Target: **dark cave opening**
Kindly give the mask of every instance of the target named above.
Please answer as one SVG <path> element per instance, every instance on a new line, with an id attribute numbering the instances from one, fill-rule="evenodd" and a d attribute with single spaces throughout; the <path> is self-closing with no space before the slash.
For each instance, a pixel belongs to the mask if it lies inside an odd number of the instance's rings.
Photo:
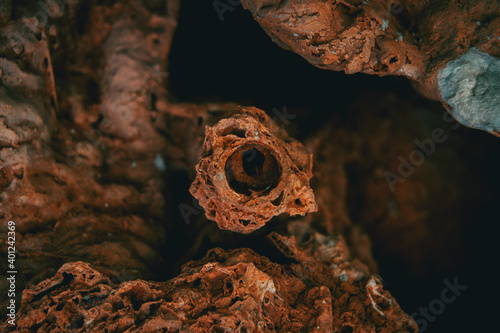
<path id="1" fill-rule="evenodd" d="M 246 144 L 235 150 L 226 162 L 225 171 L 226 178 L 231 188 L 237 192 L 249 196 L 253 192 L 258 192 L 264 195 L 273 189 L 278 185 L 281 175 L 281 169 L 277 161 L 269 149 L 257 144 Z"/>

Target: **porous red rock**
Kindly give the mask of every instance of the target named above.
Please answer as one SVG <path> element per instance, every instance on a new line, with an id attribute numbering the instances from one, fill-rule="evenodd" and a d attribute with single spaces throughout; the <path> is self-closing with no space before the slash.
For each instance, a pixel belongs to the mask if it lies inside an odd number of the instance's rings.
<path id="1" fill-rule="evenodd" d="M 220 228 L 242 233 L 249 233 L 261 227 L 274 216 L 284 213 L 291 215 L 304 215 L 317 209 L 313 193 L 309 185 L 309 180 L 312 176 L 312 156 L 299 142 L 291 138 L 261 110 L 253 107 L 237 107 L 227 113 L 212 126 L 206 127 L 203 151 L 199 162 L 196 167 L 196 178 L 191 186 L 190 191 L 204 209 L 208 219 L 215 220 Z"/>
<path id="2" fill-rule="evenodd" d="M 155 127 L 155 108 L 150 101 L 162 88 L 154 71 L 160 63 L 164 65 L 176 24 L 177 4 L 175 0 L 168 3 L 168 16 L 164 4 L 142 3 L 138 1 L 101 5 L 94 1 L 85 5 L 80 1 L 23 3 L 8 1 L 1 2 L 0 57 L 0 218 L 4 221 L 12 220 L 16 222 L 17 277 L 16 282 L 18 303 L 25 284 L 29 281 L 36 283 L 50 275 L 66 261 L 87 260 L 97 267 L 111 269 L 110 274 L 122 279 L 153 276 L 154 267 L 162 269 L 163 259 L 159 252 L 167 233 L 163 218 L 168 204 L 162 194 L 165 181 L 162 167 L 165 139 Z M 6 298 L 2 297 L 0 313 L 4 314 Z M 0 230 L 5 240 L 6 224 L 1 223 Z M 1 281 L 0 290 L 4 293 L 6 285 Z M 75 24 L 83 17 L 82 26 Z M 0 266 L 6 272 L 5 261 Z"/>
<path id="3" fill-rule="evenodd" d="M 369 275 L 365 266 L 351 260 L 345 243 L 341 237 L 327 237 L 313 233 L 306 249 L 298 248 L 293 237 L 284 237 L 274 233 L 271 237 L 280 250 L 294 262 L 290 264 L 278 264 L 246 248 L 227 251 L 217 248 L 210 250 L 202 260 L 186 263 L 181 274 L 168 282 L 151 282 L 137 280 L 114 284 L 106 275 L 84 262 L 67 263 L 52 277 L 24 291 L 22 304 L 18 314 L 16 332 L 92 331 L 97 332 L 154 332 L 158 331 L 193 332 L 233 331 L 238 332 L 341 332 L 347 330 L 353 332 L 381 331 L 390 332 L 417 332 L 417 326 L 413 318 L 403 312 L 392 296 L 385 290 L 379 278 Z M 0 330 L 7 333 L 7 325 Z"/>
<path id="4" fill-rule="evenodd" d="M 243 7 L 251 12 L 253 16 L 275 43 L 302 56 L 310 63 L 319 68 L 345 72 L 351 74 L 360 72 L 382 76 L 389 75 L 401 75 L 411 80 L 425 96 L 438 100 L 464 125 L 484 130 L 496 135 L 500 130 L 500 112 L 494 92 L 498 90 L 497 76 L 500 71 L 500 2 L 468 0 L 464 1 L 380 0 L 363 1 L 359 0 L 338 1 L 334 0 L 242 0 Z M 450 89 L 456 73 L 452 69 L 444 76 L 442 70 L 470 51 L 469 57 L 460 61 L 466 64 L 474 63 L 464 74 L 473 85 Z M 481 101 L 468 102 L 458 90 L 476 90 L 474 98 Z M 468 105 L 464 111 L 460 108 L 466 101 Z M 483 109 L 495 108 L 495 112 L 487 112 Z"/>
<path id="5" fill-rule="evenodd" d="M 188 264 L 181 275 L 166 283 L 139 281 L 136 277 L 166 279 L 163 270 L 201 254 L 206 244 L 235 242 L 223 248 L 240 247 L 239 240 L 254 237 L 256 247 L 262 241 L 258 234 L 240 235 L 220 230 L 198 213 L 195 223 L 188 225 L 175 219 L 176 206 L 170 201 L 179 199 L 179 188 L 187 194 L 188 176 L 184 186 L 170 186 L 169 179 L 193 171 L 202 147 L 204 126 L 211 115 L 227 109 L 228 104 L 171 103 L 164 88 L 168 50 L 176 23 L 177 1 L 70 1 L 60 11 L 49 9 L 47 20 L 35 20 L 36 2 L 7 1 L 0 5 L 0 219 L 16 221 L 17 276 L 16 287 L 18 306 L 23 288 L 29 283 L 18 318 L 20 331 L 87 330 L 125 331 L 128 327 L 140 331 L 172 330 L 217 331 L 227 326 L 242 331 L 258 327 L 259 322 L 285 323 L 283 330 L 329 330 L 331 321 L 335 330 L 415 331 L 414 323 L 382 288 L 379 278 L 368 275 L 377 271 L 371 248 L 372 240 L 381 258 L 394 257 L 421 274 L 426 274 L 429 264 L 441 270 L 464 258 L 454 250 L 465 248 L 455 240 L 480 200 L 489 196 L 487 185 L 475 193 L 470 185 L 476 174 L 461 152 L 468 140 L 446 132 L 453 146 L 442 147 L 392 192 L 383 176 L 384 169 L 397 173 L 399 153 L 407 157 L 415 148 L 412 140 L 426 138 L 425 126 L 436 126 L 434 117 L 414 117 L 420 106 L 392 104 L 401 97 L 391 95 L 362 101 L 349 112 L 359 118 L 356 122 L 337 121 L 312 135 L 306 147 L 316 156 L 314 187 L 320 212 L 297 219 L 280 218 L 298 240 L 300 250 L 290 238 L 273 234 L 272 238 L 289 260 L 268 259 L 247 249 L 227 251 L 213 250 L 210 257 Z M 273 284 L 284 304 L 260 305 L 261 291 L 251 278 Z M 221 291 L 217 278 L 223 279 L 229 270 L 232 282 L 244 281 L 238 291 Z M 228 170 L 241 170 L 245 151 L 236 149 Z M 347 246 L 340 237 L 316 235 L 310 225 L 328 235 L 344 235 L 353 258 L 345 254 Z M 184 254 L 175 244 L 176 238 L 187 240 Z M 490 146 L 477 139 L 478 156 Z M 89 263 L 67 264 L 53 277 L 62 263 L 83 259 Z M 5 295 L 9 284 L 2 278 L 0 292 Z M 4 222 L 0 226 L 0 239 L 7 239 Z M 239 173 L 235 180 L 248 183 L 248 177 Z M 7 298 L 0 298 L 3 319 Z M 476 201 L 463 194 L 481 193 Z M 0 262 L 0 269 L 6 273 L 6 261 Z M 483 21 L 482 27 L 489 30 L 490 22 Z M 257 189 L 267 182 L 257 179 Z M 56 4 L 51 0 L 37 4 Z M 178 233 L 169 232 L 174 225 Z"/>

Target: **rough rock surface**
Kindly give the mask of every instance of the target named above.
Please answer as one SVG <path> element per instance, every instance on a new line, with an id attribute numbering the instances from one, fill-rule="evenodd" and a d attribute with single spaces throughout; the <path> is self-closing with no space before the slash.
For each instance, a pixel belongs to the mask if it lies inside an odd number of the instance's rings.
<path id="1" fill-rule="evenodd" d="M 149 277 L 159 273 L 154 267 L 161 269 L 163 261 L 159 248 L 165 241 L 167 227 L 163 222 L 167 204 L 162 194 L 165 183 L 162 166 L 165 139 L 155 127 L 155 112 L 150 100 L 162 89 L 150 69 L 160 63 L 164 64 L 176 23 L 177 2 L 169 1 L 169 15 L 156 15 L 152 11 L 165 9 L 165 5 L 149 3 L 150 8 L 136 1 L 107 6 L 70 1 L 64 4 L 51 1 L 37 5 L 6 1 L 2 3 L 2 20 L 0 35 L 0 219 L 16 221 L 16 249 L 19 254 L 17 286 L 21 291 L 27 281 L 40 281 L 67 261 L 88 260 L 97 266 L 112 269 L 114 276 Z M 2 297 L 2 313 L 6 299 Z M 6 287 L 2 278 L 1 287 Z"/>
<path id="2" fill-rule="evenodd" d="M 206 128 L 203 149 L 200 161 L 196 166 L 197 177 L 189 190 L 205 210 L 208 219 L 215 220 L 220 228 L 243 233 L 249 233 L 261 227 L 274 216 L 285 212 L 291 215 L 303 215 L 317 210 L 313 192 L 309 186 L 309 180 L 312 176 L 312 155 L 297 141 L 292 139 L 261 110 L 250 107 L 239 107 L 229 111 L 215 124 Z"/>
<path id="3" fill-rule="evenodd" d="M 251 12 L 255 19 L 277 44 L 302 56 L 311 64 L 320 68 L 338 71 L 342 70 L 349 74 L 360 72 L 379 75 L 402 75 L 414 81 L 421 91 L 429 97 L 440 100 L 446 105 L 447 99 L 438 83 L 438 74 L 449 62 L 458 58 L 474 47 L 493 57 L 500 57 L 500 2 L 468 0 L 464 1 L 376 0 L 367 1 L 357 0 L 340 1 L 332 0 L 294 0 L 290 1 L 272 0 L 242 0 L 242 5 Z M 488 120 L 479 122 L 469 121 L 463 117 L 457 116 L 457 120 L 462 121 L 464 125 L 493 132 Z M 481 108 L 469 105 L 466 113 L 482 113 Z M 489 69 L 491 77 L 498 71 L 498 67 Z M 481 72 L 468 74 L 474 76 L 486 76 Z M 489 101 L 490 94 L 480 97 Z"/>
<path id="4" fill-rule="evenodd" d="M 371 244 L 381 259 L 395 257 L 419 274 L 452 266 L 464 258 L 461 251 L 474 243 L 456 243 L 465 221 L 477 223 L 491 219 L 475 213 L 494 199 L 493 185 L 485 186 L 484 180 L 496 172 L 484 155 L 495 145 L 483 140 L 471 141 L 470 132 L 446 133 L 448 139 L 411 174 L 395 182 L 393 193 L 383 172 L 399 173 L 400 155 L 407 159 L 419 146 L 412 141 L 432 138 L 432 130 L 449 124 L 437 123 L 441 114 L 421 110 L 422 105 L 404 96 L 380 92 L 368 99 L 356 98 L 353 105 L 335 90 L 326 107 L 338 116 L 350 104 L 348 120 L 336 117 L 328 124 L 310 104 L 301 106 L 305 120 L 287 122 L 287 132 L 303 139 L 308 150 L 314 153 L 314 176 L 311 181 L 320 211 L 292 219 L 282 214 L 248 236 L 220 229 L 208 220 L 188 192 L 202 148 L 205 126 L 235 104 L 231 103 L 178 103 L 169 95 L 166 74 L 170 44 L 175 29 L 178 6 L 176 0 L 72 1 L 20 1 L 0 0 L 0 239 L 6 239 L 5 221 L 16 221 L 17 306 L 26 287 L 18 324 L 24 331 L 59 327 L 61 331 L 84 330 L 88 322 L 95 329 L 123 331 L 127 327 L 144 331 L 164 328 L 220 331 L 226 328 L 219 318 L 231 318 L 235 310 L 245 320 L 228 321 L 227 326 L 249 331 L 260 322 L 286 323 L 260 303 L 259 289 L 244 277 L 247 271 L 273 284 L 285 310 L 271 302 L 270 309 L 285 312 L 294 324 L 309 332 L 318 326 L 343 331 L 369 330 L 396 331 L 415 331 L 415 325 L 382 288 L 377 277 L 370 276 L 378 271 Z M 220 277 L 228 271 L 232 281 L 244 280 L 241 289 L 226 291 L 212 280 L 206 265 L 216 268 Z M 265 236 L 274 230 L 283 235 L 294 235 L 299 249 L 293 245 L 293 239 L 273 233 L 271 238 L 288 259 L 264 248 Z M 179 277 L 179 266 L 217 246 L 228 248 L 253 248 L 258 255 L 247 249 L 224 251 L 216 248 L 208 258 L 187 265 Z M 191 221 L 181 218 L 179 206 L 184 196 L 191 209 Z M 297 86 L 319 87 L 323 82 L 297 80 Z M 0 294 L 5 295 L 9 284 L 5 278 L 0 279 Z M 463 151 L 476 143 L 477 155 L 467 156 Z M 6 297 L 0 297 L 0 314 L 4 319 Z M 146 282 L 137 278 L 161 281 L 174 277 L 170 282 Z M 5 260 L 0 261 L 1 274 L 7 271 Z M 477 177 L 487 169 L 494 170 L 477 181 Z M 79 260 L 87 263 L 67 264 L 57 273 L 62 264 Z M 487 32 L 491 24 L 486 20 L 481 25 Z M 2 245 L 0 251 L 4 259 L 7 247 Z M 223 299 L 236 294 L 240 299 Z M 180 294 L 186 304 L 176 300 Z M 340 85 L 346 76 L 338 76 Z M 300 131 L 309 126 L 315 130 Z"/>
<path id="5" fill-rule="evenodd" d="M 393 297 L 384 289 L 380 278 L 368 275 L 366 267 L 358 262 L 350 260 L 346 244 L 341 238 L 312 235 L 307 249 L 298 248 L 293 237 L 289 238 L 274 233 L 270 236 L 281 251 L 292 261 L 288 264 L 278 264 L 248 249 L 226 251 L 217 248 L 209 251 L 204 259 L 186 264 L 178 277 L 163 283 L 155 283 L 139 280 L 113 284 L 108 277 L 84 262 L 67 263 L 52 277 L 24 291 L 18 322 L 18 333 L 36 330 L 43 332 L 83 331 L 104 332 L 221 332 L 346 332 L 373 332 L 377 331 L 394 332 L 417 332 L 417 326 L 413 319 L 402 311 Z M 8 331 L 5 326 L 1 331 Z"/>

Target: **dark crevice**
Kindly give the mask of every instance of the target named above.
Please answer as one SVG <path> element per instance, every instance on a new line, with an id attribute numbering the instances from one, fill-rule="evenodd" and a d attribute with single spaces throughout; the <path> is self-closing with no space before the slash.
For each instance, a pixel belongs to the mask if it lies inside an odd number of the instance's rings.
<path id="1" fill-rule="evenodd" d="M 62 281 L 50 287 L 49 287 L 35 295 L 31 301 L 32 303 L 37 301 L 39 300 L 53 291 L 57 289 L 70 283 L 74 278 L 73 274 L 62 272 L 63 277 Z"/>

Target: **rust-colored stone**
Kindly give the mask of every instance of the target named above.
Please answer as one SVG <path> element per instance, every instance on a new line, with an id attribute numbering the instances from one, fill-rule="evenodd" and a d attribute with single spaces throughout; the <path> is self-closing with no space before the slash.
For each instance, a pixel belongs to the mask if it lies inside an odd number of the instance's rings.
<path id="1" fill-rule="evenodd" d="M 166 91 L 180 82 L 165 72 L 177 66 L 169 52 L 177 21 L 178 0 L 69 1 L 20 1 L 0 1 L 0 239 L 7 240 L 6 220 L 16 222 L 16 325 L 0 324 L 0 331 L 32 332 L 121 332 L 125 331 L 238 332 L 367 332 L 416 331 L 415 323 L 382 288 L 376 265 L 410 311 L 424 304 L 410 297 L 427 286 L 425 281 L 399 291 L 384 268 L 396 258 L 395 275 L 403 266 L 426 278 L 452 271 L 458 265 L 488 268 L 488 232 L 466 239 L 459 238 L 464 232 L 490 230 L 475 222 L 490 221 L 495 195 L 493 157 L 498 145 L 442 122 L 440 112 L 419 103 L 417 98 L 387 92 L 385 88 L 351 104 L 335 96 L 346 90 L 332 90 L 336 116 L 329 124 L 315 113 L 318 102 L 314 95 L 306 96 L 308 103 L 298 109 L 293 99 L 286 101 L 301 120 L 286 128 L 301 138 L 314 157 L 314 176 L 311 180 L 311 155 L 259 110 L 245 107 L 226 114 L 231 103 L 179 103 L 174 90 Z M 437 70 L 451 57 L 465 56 L 441 76 L 445 85 L 457 67 L 467 73 L 467 63 L 487 58 L 483 53 L 498 55 L 498 18 L 483 15 L 497 7 L 497 3 L 437 2 L 406 1 L 406 11 L 414 16 L 417 37 L 430 36 L 438 42 L 417 46 L 433 57 L 427 82 L 436 79 Z M 292 219 L 282 213 L 272 224 L 248 236 L 219 229 L 216 223 L 209 223 L 187 193 L 200 155 L 210 162 L 201 179 L 218 185 L 214 164 L 219 165 L 227 192 L 202 181 L 197 193 L 209 194 L 223 212 L 233 212 L 227 196 L 238 199 L 234 215 L 252 215 L 262 224 L 282 210 L 292 215 L 315 210 L 317 201 L 319 213 Z M 392 185 L 384 176 L 384 171 L 399 172 L 400 157 L 408 159 L 417 148 L 413 140 L 428 140 L 433 129 L 444 129 L 448 138 L 412 174 Z M 391 75 L 397 75 L 401 57 L 391 62 L 390 52 L 406 50 L 393 40 L 395 22 L 390 20 L 378 54 Z M 353 7 L 365 7 L 370 18 L 379 14 L 368 9 L 382 2 L 336 1 L 344 19 L 363 13 Z M 208 127 L 221 145 L 217 149 L 227 160 L 216 159 L 214 145 L 202 155 L 205 125 L 221 113 L 224 119 Z M 318 88 L 345 83 L 340 75 L 335 83 L 300 79 L 294 85 L 301 94 L 306 83 Z M 357 37 L 357 25 L 380 31 L 379 24 L 355 20 L 345 33 Z M 449 21 L 466 7 L 471 19 L 452 25 Z M 180 202 L 192 204 L 190 220 L 180 216 Z M 224 136 L 212 131 L 225 122 L 225 129 L 244 129 Z M 342 46 L 356 52 L 359 40 L 347 38 Z M 0 297 L 0 314 L 5 321 L 8 297 Z M 0 279 L 0 294 L 7 295 L 10 285 L 7 279 Z M 215 247 L 238 249 L 226 251 L 216 248 L 200 261 L 188 262 Z M 351 70 L 365 60 L 352 53 Z M 261 95 L 247 100 L 248 104 L 263 105 Z M 269 236 L 283 256 L 264 237 L 270 231 L 280 231 Z M 470 89 L 480 100 L 487 89 Z M 7 273 L 7 260 L 0 261 L 0 270 Z M 483 298 L 458 304 L 482 304 Z M 8 246 L 0 246 L 1 257 L 6 257 Z M 483 282 L 478 274 L 470 289 Z M 297 196 L 304 208 L 294 207 Z M 485 322 L 469 321 L 476 328 Z M 466 50 L 474 44 L 479 51 Z"/>
<path id="2" fill-rule="evenodd" d="M 219 248 L 211 249 L 203 259 L 187 263 L 180 275 L 167 282 L 130 281 L 119 284 L 113 283 L 106 275 L 82 261 L 64 264 L 54 276 L 24 291 L 22 304 L 18 314 L 17 332 L 28 332 L 36 330 L 40 332 L 70 331 L 79 332 L 154 332 L 158 331 L 179 332 L 346 332 L 417 332 L 417 326 L 413 318 L 403 312 L 394 298 L 383 287 L 379 278 L 369 275 L 365 266 L 351 259 L 345 243 L 342 237 L 330 237 L 312 233 L 307 250 L 296 245 L 294 237 L 286 237 L 273 233 L 271 238 L 281 251 L 293 260 L 293 264 L 277 264 L 247 248 L 225 251 Z"/>
<path id="3" fill-rule="evenodd" d="M 213 126 L 207 126 L 205 134 L 206 135 L 200 162 L 196 165 L 197 176 L 189 190 L 204 208 L 208 219 L 215 220 L 220 228 L 242 233 L 249 233 L 261 227 L 274 216 L 284 213 L 291 215 L 303 215 L 317 210 L 313 192 L 309 186 L 309 180 L 312 176 L 312 155 L 297 141 L 288 137 L 287 133 L 273 122 L 263 111 L 253 107 L 237 107 L 229 112 Z"/>
<path id="4" fill-rule="evenodd" d="M 243 7 L 249 10 L 253 16 L 275 43 L 300 55 L 311 64 L 319 68 L 344 72 L 351 74 L 360 72 L 382 76 L 389 75 L 406 76 L 425 96 L 441 101 L 443 105 L 458 121 L 467 126 L 487 131 L 495 135 L 500 131 L 500 112 L 496 95 L 487 91 L 498 91 L 498 81 L 500 49 L 500 2 L 467 0 L 463 1 L 419 0 L 348 0 L 344 1 L 330 0 L 242 0 Z M 466 81 L 460 88 L 455 81 Z M 455 67 L 464 67 L 461 74 Z M 462 91 L 476 91 L 468 95 Z"/>

